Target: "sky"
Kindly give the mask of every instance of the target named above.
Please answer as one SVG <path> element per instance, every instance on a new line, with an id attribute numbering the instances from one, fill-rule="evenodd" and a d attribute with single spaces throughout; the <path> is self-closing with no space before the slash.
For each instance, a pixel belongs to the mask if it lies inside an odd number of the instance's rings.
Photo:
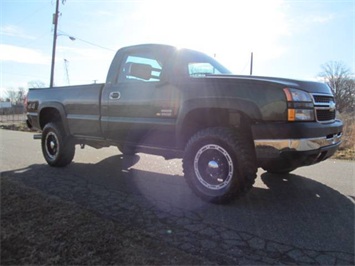
<path id="1" fill-rule="evenodd" d="M 353 72 L 355 72 L 355 0 L 172 0 L 68 0 L 64 1 L 60 0 L 60 14 L 58 29 L 54 82 L 56 86 L 85 84 L 105 82 L 107 72 L 114 55 L 119 48 L 131 45 L 146 43 L 162 43 L 201 51 L 215 58 L 235 74 L 249 75 L 251 53 L 253 53 L 253 75 L 282 77 L 306 80 L 316 80 L 322 65 L 330 61 L 341 61 Z M 6 91 L 22 87 L 26 89 L 36 81 L 49 85 L 54 27 L 52 23 L 52 17 L 55 12 L 55 0 L 0 0 L 0 97 L 4 97 Z"/>

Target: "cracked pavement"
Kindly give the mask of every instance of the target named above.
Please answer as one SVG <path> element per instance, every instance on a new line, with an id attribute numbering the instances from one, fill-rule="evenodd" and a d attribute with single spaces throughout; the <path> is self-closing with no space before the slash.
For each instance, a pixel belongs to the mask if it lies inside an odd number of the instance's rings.
<path id="1" fill-rule="evenodd" d="M 183 178 L 180 160 L 165 161 L 162 157 L 140 154 L 125 158 L 114 148 L 98 150 L 87 148 L 83 150 L 77 149 L 73 164 L 66 168 L 58 169 L 47 166 L 42 158 L 39 141 L 32 141 L 32 134 L 16 132 L 11 134 L 0 129 L 1 143 L 1 176 L 16 179 L 27 186 L 32 187 L 51 197 L 56 197 L 94 212 L 103 217 L 120 223 L 126 226 L 127 230 L 138 228 L 165 245 L 172 245 L 191 254 L 202 256 L 216 264 L 231 264 L 254 265 L 277 264 L 354 265 L 354 202 L 351 198 L 354 194 L 354 162 L 336 162 L 328 161 L 313 167 L 317 173 L 330 167 L 342 169 L 339 177 L 350 181 L 336 190 L 323 181 L 312 179 L 314 174 L 304 174 L 306 168 L 289 175 L 276 177 L 260 171 L 254 188 L 249 194 L 227 205 L 213 205 L 200 200 L 189 189 Z"/>

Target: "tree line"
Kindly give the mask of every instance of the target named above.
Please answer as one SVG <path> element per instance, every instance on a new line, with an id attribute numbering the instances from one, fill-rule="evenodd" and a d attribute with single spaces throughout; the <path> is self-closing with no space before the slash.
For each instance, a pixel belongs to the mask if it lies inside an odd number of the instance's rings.
<path id="1" fill-rule="evenodd" d="M 22 105 L 27 94 L 27 90 L 23 87 L 20 87 L 16 89 L 8 89 L 5 93 L 5 97 L 0 97 L 0 102 L 9 102 L 13 105 Z M 31 88 L 43 88 L 45 87 L 45 83 L 41 81 L 32 81 L 28 82 L 28 87 Z"/>

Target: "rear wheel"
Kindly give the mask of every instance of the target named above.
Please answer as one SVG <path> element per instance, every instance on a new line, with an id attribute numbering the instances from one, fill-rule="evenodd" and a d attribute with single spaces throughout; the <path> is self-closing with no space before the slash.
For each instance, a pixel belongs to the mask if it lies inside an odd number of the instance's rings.
<path id="1" fill-rule="evenodd" d="M 50 166 L 57 167 L 63 167 L 71 163 L 74 157 L 75 151 L 75 146 L 71 139 L 67 136 L 59 123 L 48 123 L 44 128 L 42 134 L 42 138 L 41 142 L 42 150 L 43 155 L 46 161 Z"/>
<path id="2" fill-rule="evenodd" d="M 240 133 L 227 128 L 209 128 L 196 133 L 188 142 L 183 160 L 183 165 L 185 177 L 187 182 L 195 193 L 204 200 L 217 203 L 224 203 L 229 201 L 246 191 L 251 189 L 256 177 L 256 167 L 254 151 L 247 138 Z"/>

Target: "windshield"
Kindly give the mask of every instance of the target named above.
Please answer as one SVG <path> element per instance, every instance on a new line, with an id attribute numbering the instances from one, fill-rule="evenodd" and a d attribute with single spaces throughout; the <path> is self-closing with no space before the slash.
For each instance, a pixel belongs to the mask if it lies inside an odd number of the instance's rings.
<path id="1" fill-rule="evenodd" d="M 190 62 L 192 63 L 188 63 L 188 72 L 191 77 L 197 77 L 209 75 L 218 74 L 222 74 L 221 70 L 209 62 Z"/>
<path id="2" fill-rule="evenodd" d="M 204 77 L 208 75 L 232 74 L 228 69 L 223 66 L 214 59 L 202 53 L 191 50 L 183 49 L 178 51 L 179 55 L 178 56 L 179 60 L 175 64 L 175 73 L 179 73 L 184 75 L 188 75 L 190 77 Z"/>

